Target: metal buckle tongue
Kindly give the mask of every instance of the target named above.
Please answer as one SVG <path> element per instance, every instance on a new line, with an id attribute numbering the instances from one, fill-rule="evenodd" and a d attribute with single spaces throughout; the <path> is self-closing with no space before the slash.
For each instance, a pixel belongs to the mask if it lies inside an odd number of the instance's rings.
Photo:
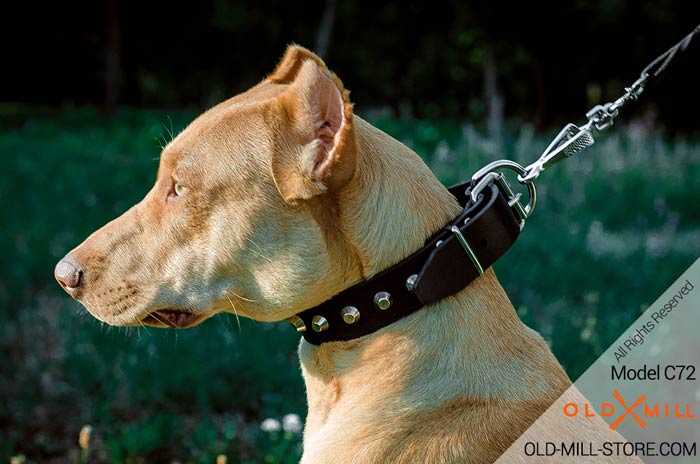
<path id="1" fill-rule="evenodd" d="M 538 177 L 541 172 L 550 166 L 555 164 L 560 161 L 577 153 L 594 144 L 594 140 L 591 133 L 590 129 L 586 127 L 580 128 L 574 124 L 568 123 L 560 132 L 545 150 L 538 160 L 525 168 L 527 172 L 526 174 L 518 177 L 519 182 L 531 182 Z"/>

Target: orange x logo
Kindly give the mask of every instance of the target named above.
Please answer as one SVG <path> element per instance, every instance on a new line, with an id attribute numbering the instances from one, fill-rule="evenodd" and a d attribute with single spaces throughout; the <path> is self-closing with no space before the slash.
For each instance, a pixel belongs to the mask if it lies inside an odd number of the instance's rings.
<path id="1" fill-rule="evenodd" d="M 625 403 L 619 392 L 617 390 L 613 390 L 613 395 L 618 401 L 622 405 L 626 412 L 619 416 L 615 422 L 609 427 L 614 430 L 624 419 L 627 415 L 631 415 L 635 421 L 642 429 L 646 427 L 647 424 L 634 412 L 634 409 L 646 401 L 646 395 L 641 395 L 629 408 Z"/>

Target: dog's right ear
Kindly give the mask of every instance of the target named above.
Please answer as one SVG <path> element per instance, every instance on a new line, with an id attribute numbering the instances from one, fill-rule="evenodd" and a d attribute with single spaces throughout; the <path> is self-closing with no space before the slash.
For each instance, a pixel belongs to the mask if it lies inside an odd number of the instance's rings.
<path id="1" fill-rule="evenodd" d="M 293 203 L 308 199 L 343 185 L 352 177 L 354 171 L 356 147 L 354 136 L 352 106 L 349 100 L 349 95 L 338 78 L 328 70 L 324 62 L 317 56 L 305 48 L 294 45 L 288 48 L 282 61 L 268 79 L 276 84 L 287 84 L 290 88 L 280 96 L 281 111 L 288 129 L 275 148 L 272 160 L 272 174 L 278 190 L 286 202 Z"/>

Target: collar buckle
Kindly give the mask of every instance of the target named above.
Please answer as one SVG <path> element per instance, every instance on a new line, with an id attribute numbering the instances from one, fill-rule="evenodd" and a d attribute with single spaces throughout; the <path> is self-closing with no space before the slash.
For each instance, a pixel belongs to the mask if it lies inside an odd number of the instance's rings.
<path id="1" fill-rule="evenodd" d="M 516 214 L 520 221 L 519 226 L 521 230 L 523 229 L 527 218 L 533 213 L 536 204 L 537 196 L 535 184 L 531 180 L 527 180 L 526 176 L 528 172 L 527 168 L 515 162 L 508 160 L 498 160 L 488 164 L 478 171 L 472 177 L 471 184 L 466 193 L 472 204 L 476 202 L 480 193 L 489 185 L 494 181 L 506 197 L 509 205 Z M 518 175 L 518 182 L 527 186 L 528 194 L 528 201 L 524 206 L 521 201 L 522 193 L 515 194 L 513 190 L 501 170 L 505 169 L 513 171 Z"/>

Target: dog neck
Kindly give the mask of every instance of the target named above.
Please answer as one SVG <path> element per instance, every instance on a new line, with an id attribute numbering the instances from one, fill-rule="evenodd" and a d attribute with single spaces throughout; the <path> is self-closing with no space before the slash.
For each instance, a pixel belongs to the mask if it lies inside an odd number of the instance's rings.
<path id="1" fill-rule="evenodd" d="M 379 433 L 374 425 L 390 420 L 399 420 L 406 411 L 428 410 L 455 397 L 481 401 L 496 398 L 518 399 L 524 396 L 522 382 L 508 381 L 513 369 L 544 376 L 542 349 L 547 351 L 541 338 L 522 324 L 493 272 L 489 271 L 460 292 L 367 336 L 346 342 L 334 342 L 315 346 L 301 340 L 300 355 L 307 390 L 309 411 L 305 433 L 305 448 L 319 452 L 356 430 L 360 433 Z M 458 204 L 414 152 L 357 117 L 358 170 L 338 202 L 342 207 L 340 212 L 347 238 L 359 259 L 362 278 L 366 278 L 404 258 L 422 245 L 424 240 L 461 211 Z M 540 383 L 543 394 L 547 390 L 546 381 Z"/>
<path id="2" fill-rule="evenodd" d="M 426 239 L 462 211 L 456 200 L 438 180 L 421 159 L 412 150 L 355 115 L 355 125 L 357 141 L 357 166 L 353 178 L 339 195 L 340 214 L 346 241 L 350 243 L 358 256 L 363 280 L 396 263 L 422 246 Z"/>

